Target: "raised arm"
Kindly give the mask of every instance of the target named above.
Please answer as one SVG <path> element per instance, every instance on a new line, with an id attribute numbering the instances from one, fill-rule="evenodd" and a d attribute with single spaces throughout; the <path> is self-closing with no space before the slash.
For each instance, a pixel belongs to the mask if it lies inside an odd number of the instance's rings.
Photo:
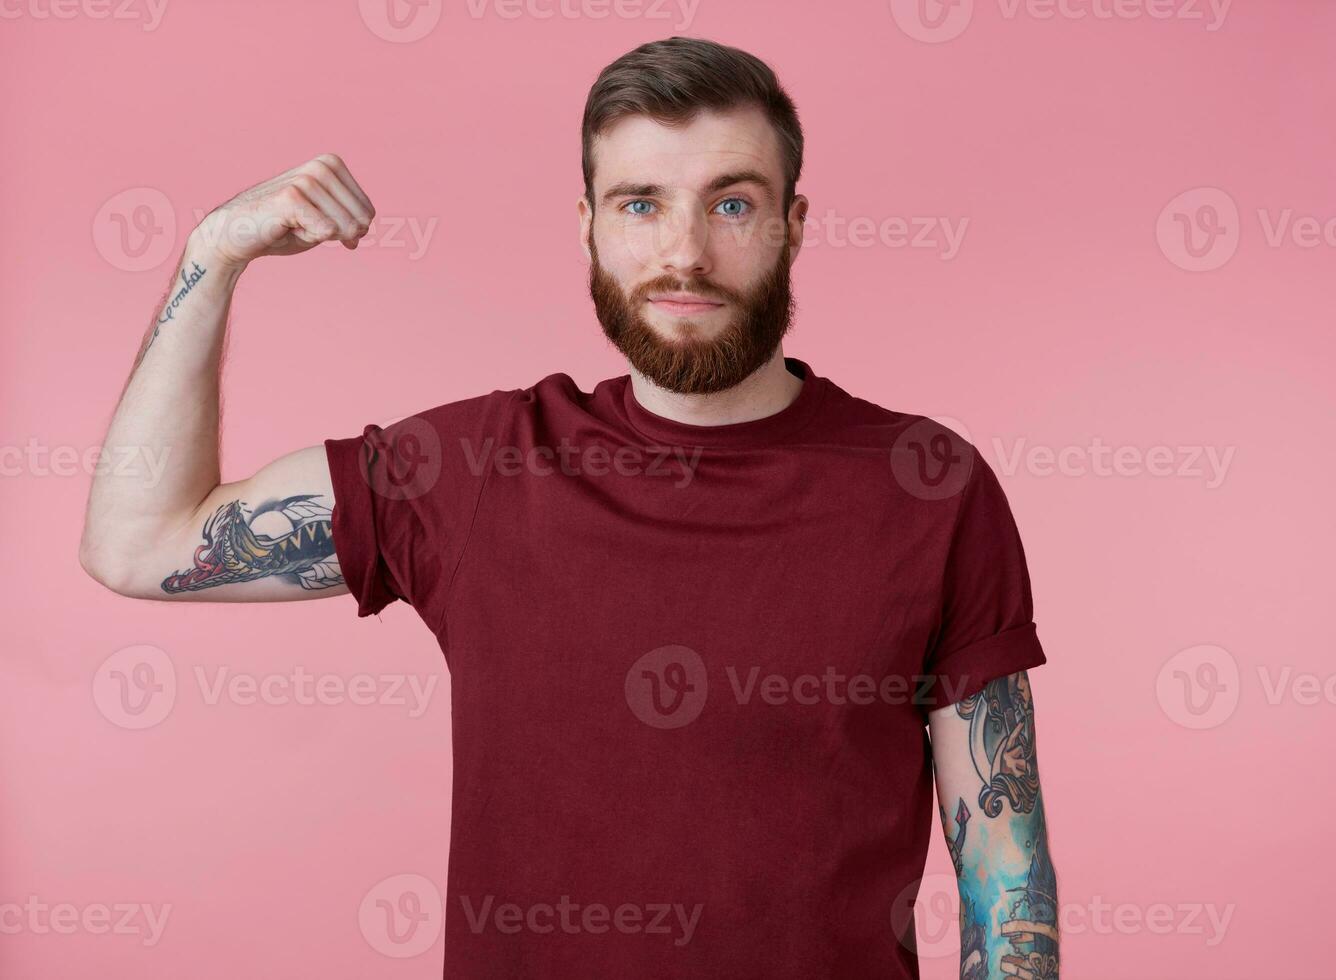
<path id="1" fill-rule="evenodd" d="M 957 876 L 961 907 L 961 980 L 984 980 L 1012 976 L 1049 980 L 1058 976 L 1057 882 L 1049 850 L 1037 762 L 1033 702 L 1027 673 L 1023 671 L 991 681 L 979 692 L 928 714 L 941 821 Z"/>
<path id="2" fill-rule="evenodd" d="M 146 332 L 102 446 L 117 465 L 99 468 L 91 486 L 79 554 L 81 565 L 96 581 L 125 596 L 173 600 L 264 601 L 314 598 L 346 593 L 331 536 L 332 488 L 323 444 L 301 449 L 274 460 L 247 479 L 220 485 L 219 452 L 219 375 L 229 307 L 236 284 L 249 263 L 260 256 L 297 254 L 332 239 L 353 250 L 375 216 L 370 200 L 337 156 L 323 155 L 245 191 L 210 213 L 189 236 L 167 292 Z"/>

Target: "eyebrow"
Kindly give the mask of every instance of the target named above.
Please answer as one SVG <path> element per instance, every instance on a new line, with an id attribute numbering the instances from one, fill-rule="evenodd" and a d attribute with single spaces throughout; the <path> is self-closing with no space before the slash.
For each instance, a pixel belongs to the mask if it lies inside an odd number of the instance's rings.
<path id="1" fill-rule="evenodd" d="M 773 183 L 763 174 L 751 168 L 724 173 L 714 178 L 704 187 L 704 194 L 711 194 L 728 187 L 742 183 L 752 183 L 761 188 L 768 199 L 773 199 Z M 659 184 L 624 181 L 614 185 L 605 191 L 601 199 L 606 203 L 618 197 L 661 197 L 666 195 L 666 186 Z"/>

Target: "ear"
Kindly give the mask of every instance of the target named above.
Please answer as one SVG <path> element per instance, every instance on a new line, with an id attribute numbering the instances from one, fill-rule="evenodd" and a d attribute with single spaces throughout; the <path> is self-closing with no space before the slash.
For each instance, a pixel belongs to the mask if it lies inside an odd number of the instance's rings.
<path id="1" fill-rule="evenodd" d="M 592 234 L 593 211 L 586 197 L 582 195 L 579 199 L 577 205 L 580 223 L 580 241 L 581 247 L 587 259 L 592 261 L 592 256 L 590 248 L 590 241 Z"/>
<path id="2" fill-rule="evenodd" d="M 796 194 L 790 206 L 787 218 L 788 240 L 790 251 L 790 267 L 796 261 L 801 250 L 804 237 L 804 225 L 809 207 L 809 201 L 804 195 Z"/>

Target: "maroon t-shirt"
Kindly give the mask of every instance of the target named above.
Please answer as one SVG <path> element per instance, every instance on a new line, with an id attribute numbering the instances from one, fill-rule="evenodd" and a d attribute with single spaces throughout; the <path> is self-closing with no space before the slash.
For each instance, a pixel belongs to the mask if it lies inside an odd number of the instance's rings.
<path id="1" fill-rule="evenodd" d="M 625 374 L 585 392 L 561 372 L 532 385 L 446 404 L 348 438 L 325 441 L 335 495 L 333 542 L 361 617 L 405 599 L 438 638 L 452 678 L 453 806 L 446 900 L 445 973 L 447 978 L 917 978 L 910 911 L 934 825 L 927 711 L 975 692 L 991 679 L 1042 664 L 1021 540 L 997 478 L 972 445 L 929 419 L 888 410 L 851 395 L 791 357 L 785 365 L 804 382 L 796 400 L 775 415 L 736 424 L 698 427 L 665 419 L 641 407 Z"/>

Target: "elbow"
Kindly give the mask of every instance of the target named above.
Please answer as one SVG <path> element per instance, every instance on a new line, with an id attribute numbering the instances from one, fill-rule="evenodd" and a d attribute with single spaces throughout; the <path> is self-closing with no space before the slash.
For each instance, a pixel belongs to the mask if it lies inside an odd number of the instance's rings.
<path id="1" fill-rule="evenodd" d="M 78 555 L 80 566 L 87 575 L 105 588 L 117 594 L 133 598 L 129 577 L 123 565 L 110 560 L 85 540 L 80 543 Z"/>

